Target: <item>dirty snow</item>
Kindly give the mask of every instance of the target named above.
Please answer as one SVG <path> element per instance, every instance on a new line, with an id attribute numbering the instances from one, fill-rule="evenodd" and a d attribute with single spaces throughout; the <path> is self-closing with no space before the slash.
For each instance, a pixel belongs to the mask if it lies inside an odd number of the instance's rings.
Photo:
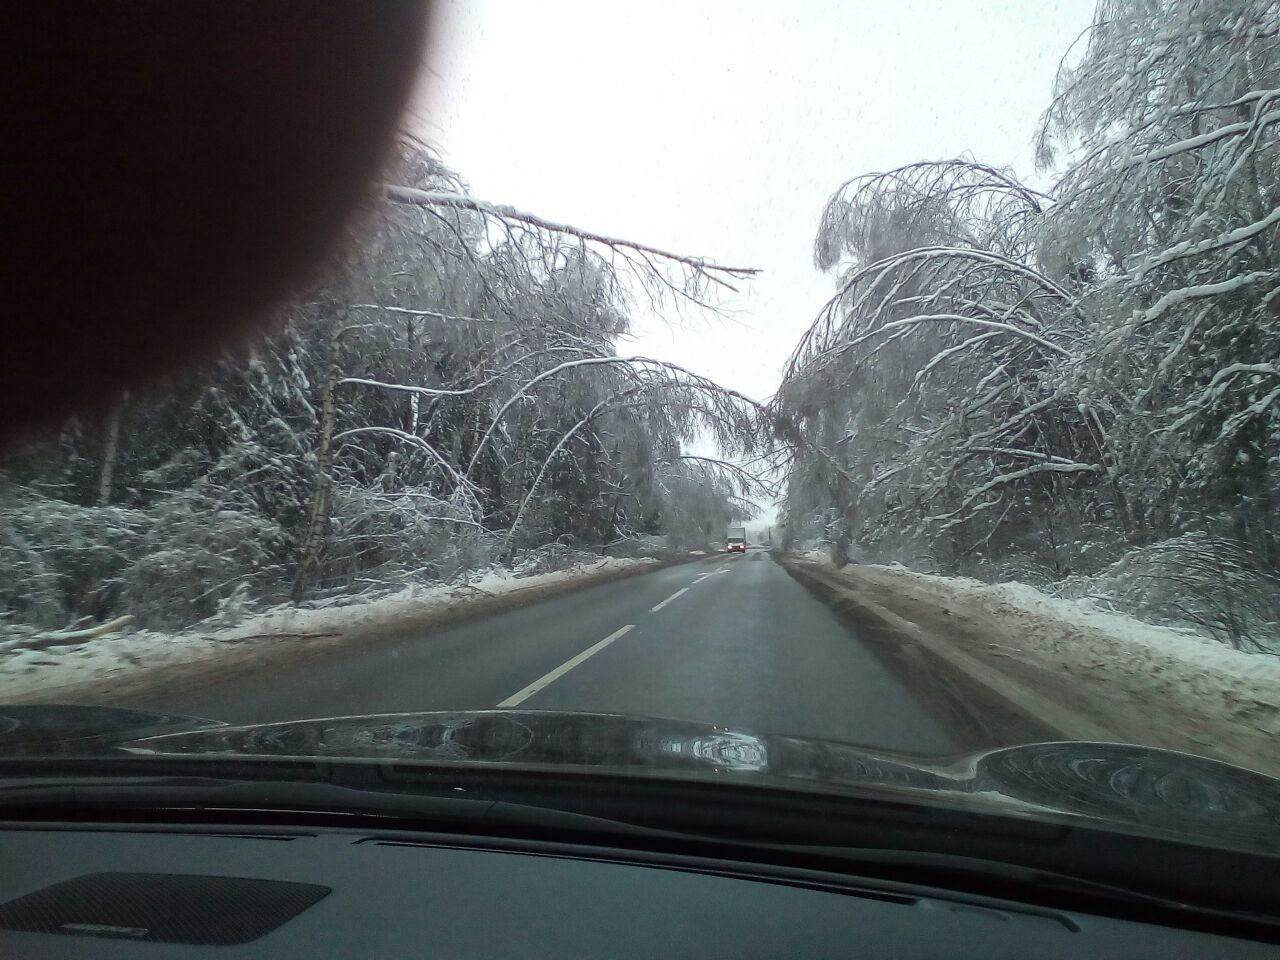
<path id="1" fill-rule="evenodd" d="M 839 572 L 843 578 L 871 583 L 918 602 L 933 605 L 984 639 L 983 643 L 963 641 L 965 651 L 996 667 L 1026 666 L 1042 677 L 1053 677 L 1074 700 L 1072 705 L 1105 722 L 1121 739 L 1196 752 L 1271 772 L 1280 772 L 1280 657 L 1237 651 L 1195 631 L 1148 624 L 1101 608 L 1087 600 L 1054 598 L 1022 582 L 989 584 L 976 580 L 918 573 L 900 565 L 865 565 L 850 565 Z M 804 558 L 830 565 L 826 554 L 811 551 Z"/>
<path id="2" fill-rule="evenodd" d="M 652 558 L 604 558 L 595 562 L 529 576 L 516 576 L 504 569 L 490 570 L 462 584 L 412 584 L 377 598 L 302 607 L 281 606 L 250 616 L 230 627 L 212 620 L 177 634 L 148 631 L 127 631 L 97 637 L 78 645 L 24 650 L 32 636 L 0 640 L 0 703 L 35 693 L 43 695 L 59 688 L 117 678 L 161 665 L 214 660 L 229 650 L 242 650 L 244 644 L 277 644 L 295 638 L 337 637 L 361 627 L 393 626 L 398 619 L 515 591 L 573 580 L 589 580 L 610 572 L 658 564 Z"/>

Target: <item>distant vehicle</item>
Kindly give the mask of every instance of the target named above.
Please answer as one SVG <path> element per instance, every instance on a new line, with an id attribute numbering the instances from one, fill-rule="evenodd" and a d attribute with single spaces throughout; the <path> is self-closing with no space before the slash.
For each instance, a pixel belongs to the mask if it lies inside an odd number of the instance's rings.
<path id="1" fill-rule="evenodd" d="M 745 531 L 745 527 L 738 526 L 728 528 L 726 539 L 726 553 L 740 552 L 746 553 L 747 545 Z"/>

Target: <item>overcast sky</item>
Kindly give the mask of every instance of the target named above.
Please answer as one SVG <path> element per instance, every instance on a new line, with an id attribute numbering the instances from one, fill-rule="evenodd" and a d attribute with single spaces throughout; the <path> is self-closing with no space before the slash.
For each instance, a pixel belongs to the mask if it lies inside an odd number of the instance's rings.
<path id="1" fill-rule="evenodd" d="M 773 393 L 791 348 L 832 291 L 832 280 L 812 268 L 811 245 L 822 204 L 849 177 L 922 159 L 942 159 L 965 153 L 1033 177 L 1031 140 L 1061 56 L 1090 21 L 1095 0 L 855 0 L 767 2 L 468 2 L 439 2 L 426 100 L 416 111 L 416 127 L 467 180 L 476 195 L 591 229 L 763 271 L 734 304 L 737 320 L 671 327 L 646 318 L 636 344 L 624 349 L 681 363 L 760 400 Z"/>

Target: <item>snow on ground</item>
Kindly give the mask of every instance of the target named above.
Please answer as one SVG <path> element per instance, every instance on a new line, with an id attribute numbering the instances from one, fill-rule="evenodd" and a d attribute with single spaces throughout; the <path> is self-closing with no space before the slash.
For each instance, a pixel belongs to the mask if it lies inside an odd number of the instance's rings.
<path id="1" fill-rule="evenodd" d="M 22 696 L 92 682 L 115 679 L 161 665 L 215 660 L 230 650 L 241 652 L 246 644 L 277 644 L 298 638 L 339 637 L 361 628 L 396 625 L 397 621 L 515 591 L 579 580 L 591 580 L 614 572 L 659 564 L 652 558 L 604 558 L 595 562 L 528 576 L 515 576 L 509 570 L 492 569 L 463 584 L 413 584 L 377 598 L 351 598 L 351 602 L 331 602 L 327 605 L 298 608 L 284 605 L 250 616 L 232 626 L 209 621 L 177 634 L 143 630 L 122 632 L 97 637 L 77 645 L 25 650 L 32 637 L 0 640 L 0 703 Z"/>
<path id="2" fill-rule="evenodd" d="M 1153 625 L 1097 607 L 1089 601 L 1055 598 L 1020 582 L 989 584 L 977 580 L 921 574 L 902 566 L 864 565 L 845 566 L 837 575 L 858 585 L 882 588 L 882 597 L 896 595 L 934 608 L 963 627 L 945 635 L 970 654 L 999 669 L 1007 669 L 1049 688 L 1047 692 L 1072 697 L 1071 705 L 1106 724 L 1125 740 L 1215 756 L 1239 764 L 1280 774 L 1280 657 L 1240 652 L 1195 631 Z M 826 554 L 809 553 L 804 558 L 830 565 Z"/>

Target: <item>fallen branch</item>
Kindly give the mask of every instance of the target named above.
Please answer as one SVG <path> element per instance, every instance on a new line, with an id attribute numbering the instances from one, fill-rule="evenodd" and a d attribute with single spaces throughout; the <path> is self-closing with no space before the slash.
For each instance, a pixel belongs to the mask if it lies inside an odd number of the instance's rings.
<path id="1" fill-rule="evenodd" d="M 125 615 L 88 628 L 71 631 L 60 631 L 43 635 L 23 644 L 15 649 L 41 650 L 53 647 L 78 645 L 101 636 L 123 630 L 134 622 L 133 615 Z"/>

